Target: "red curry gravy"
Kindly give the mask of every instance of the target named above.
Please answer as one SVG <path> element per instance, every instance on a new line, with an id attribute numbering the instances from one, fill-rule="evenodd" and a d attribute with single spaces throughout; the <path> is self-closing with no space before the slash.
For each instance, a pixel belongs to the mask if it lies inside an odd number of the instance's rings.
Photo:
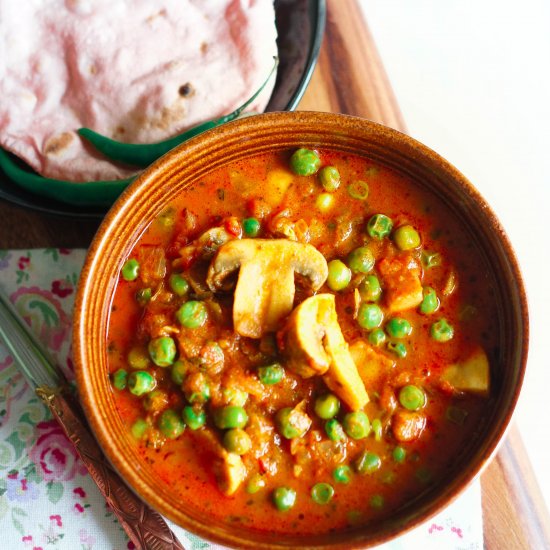
<path id="1" fill-rule="evenodd" d="M 320 149 L 321 167 L 336 167 L 341 178 L 337 190 L 325 191 L 318 175 L 298 176 L 289 168 L 292 151 L 269 153 L 217 169 L 184 192 L 151 224 L 129 255 L 139 265 L 134 281 L 121 277 L 114 297 L 108 335 L 109 364 L 117 407 L 130 436 L 160 482 L 214 519 L 276 533 L 317 534 L 385 518 L 443 479 L 462 456 L 480 425 L 489 396 L 487 359 L 497 346 L 496 310 L 487 268 L 472 239 L 444 204 L 398 173 L 361 157 Z M 316 292 L 302 276 L 296 275 L 293 309 L 315 294 L 334 294 L 339 328 L 354 362 L 369 401 L 361 407 L 371 424 L 366 436 L 355 439 L 344 432 L 339 442 L 328 437 L 327 420 L 315 414 L 315 399 L 326 394 L 334 394 L 340 410 L 332 417 L 341 428 L 352 408 L 327 382 L 327 373 L 305 378 L 288 366 L 294 350 L 285 349 L 284 328 L 293 314 L 289 311 L 278 327 L 254 338 L 235 333 L 232 308 L 238 269 L 213 291 L 206 282 L 208 270 L 227 243 L 239 239 L 283 239 L 311 245 L 330 263 L 336 259 L 349 263 L 350 251 L 367 246 L 376 262 L 366 274 L 352 269 L 350 281 L 338 291 L 329 277 Z M 224 430 L 216 425 L 216 410 L 235 403 L 235 389 L 240 390 L 237 404 L 247 413 L 245 453 L 233 453 L 224 447 Z M 416 299 L 413 306 L 393 312 L 390 300 L 400 282 L 434 289 L 438 308 L 425 315 Z M 180 377 L 172 380 L 173 365 L 156 366 L 146 350 L 153 339 L 164 336 L 174 340 Z M 203 426 L 186 427 L 181 434 L 162 431 L 161 415 L 170 408 L 179 419 L 185 405 L 202 415 Z M 130 392 L 130 378 L 135 369 L 128 358 L 133 348 L 145 362 L 138 366 L 154 378 L 154 397 Z M 310 422 L 304 433 L 289 439 L 283 435 L 276 414 L 283 408 L 296 409 Z M 175 312 L 188 301 L 203 302 L 207 318 L 200 327 L 187 328 L 179 323 Z M 380 240 L 369 235 L 366 224 L 374 214 L 383 214 L 393 221 L 392 231 Z M 384 318 L 377 328 L 360 326 L 358 313 L 363 303 L 377 304 Z M 411 225 L 420 237 L 420 245 L 401 251 L 395 241 L 396 228 Z M 406 386 L 415 386 L 425 400 L 413 411 L 401 404 L 400 391 Z M 259 368 L 273 363 L 283 368 L 282 380 L 270 385 L 261 382 Z M 287 510 L 278 510 L 273 492 L 281 486 L 294 492 L 296 502 Z M 230 490 L 222 468 L 228 454 L 235 455 L 241 468 Z M 368 275 L 378 278 L 382 293 L 376 300 L 361 293 L 362 283 Z M 431 325 L 444 318 L 454 331 L 447 341 L 434 340 Z M 411 333 L 397 338 L 387 327 L 391 318 L 408 321 Z M 319 483 L 329 484 L 335 493 L 324 503 L 312 497 L 312 488 Z M 178 272 L 190 284 L 183 296 L 172 291 L 168 278 Z M 192 390 L 198 379 L 209 386 L 209 398 L 194 400 Z M 335 479 L 334 470 L 343 465 L 344 478 Z M 216 238 L 204 238 L 212 228 L 219 228 Z"/>

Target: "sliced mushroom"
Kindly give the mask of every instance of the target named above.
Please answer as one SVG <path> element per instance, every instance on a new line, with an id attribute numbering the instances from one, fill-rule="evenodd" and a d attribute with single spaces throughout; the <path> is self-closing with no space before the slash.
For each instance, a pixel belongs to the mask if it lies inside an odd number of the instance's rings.
<path id="1" fill-rule="evenodd" d="M 306 299 L 293 311 L 279 337 L 283 353 L 287 360 L 287 368 L 306 378 L 316 375 L 322 375 L 327 386 L 353 410 L 362 409 L 369 400 L 368 396 L 339 325 L 335 305 L 335 297 L 331 294 L 319 294 Z"/>
<path id="2" fill-rule="evenodd" d="M 294 273 L 296 272 L 308 279 L 313 291 L 318 290 L 326 280 L 328 272 L 327 263 L 323 255 L 310 245 L 283 239 L 244 239 L 231 241 L 221 246 L 210 265 L 207 277 L 207 283 L 211 290 L 216 291 L 220 289 L 226 277 L 231 273 L 240 268 L 234 297 L 233 314 L 234 329 L 239 334 L 253 338 L 260 338 L 264 333 L 277 330 L 282 319 L 289 314 L 293 306 L 295 290 Z"/>
<path id="3" fill-rule="evenodd" d="M 484 350 L 480 347 L 476 347 L 476 349 L 465 359 L 459 363 L 448 366 L 443 372 L 442 379 L 447 383 L 451 385 L 454 391 L 473 393 L 486 397 L 489 395 L 490 383 L 490 368 L 488 359 Z"/>

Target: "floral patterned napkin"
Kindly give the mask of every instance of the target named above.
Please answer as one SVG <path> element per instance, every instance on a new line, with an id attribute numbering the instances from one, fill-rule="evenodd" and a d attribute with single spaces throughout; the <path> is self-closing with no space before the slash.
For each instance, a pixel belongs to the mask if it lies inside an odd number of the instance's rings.
<path id="1" fill-rule="evenodd" d="M 71 445 L 45 407 L 28 386 L 0 340 L 0 528 L 2 540 L 0 547 L 8 549 L 43 550 L 51 549 L 82 550 L 121 550 L 134 548 L 106 504 Z M 73 378 L 70 350 L 71 315 L 75 288 L 85 255 L 85 250 L 49 249 L 0 251 L 0 287 L 46 347 L 52 352 L 69 378 Z M 478 481 L 457 500 L 439 515 L 413 531 L 379 548 L 390 550 L 418 548 L 431 549 L 481 550 L 483 545 L 480 486 Z M 170 524 L 187 550 L 220 548 Z"/>

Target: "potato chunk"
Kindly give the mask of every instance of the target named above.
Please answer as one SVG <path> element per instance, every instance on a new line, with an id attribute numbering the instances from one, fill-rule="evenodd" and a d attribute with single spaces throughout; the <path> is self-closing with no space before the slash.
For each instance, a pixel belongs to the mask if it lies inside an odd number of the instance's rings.
<path id="1" fill-rule="evenodd" d="M 335 305 L 335 297 L 331 294 L 318 294 L 303 301 L 291 314 L 284 329 L 278 334 L 282 350 L 287 360 L 287 367 L 305 378 L 321 374 L 327 386 L 352 410 L 362 409 L 369 400 L 368 396 L 339 325 Z"/>
<path id="2" fill-rule="evenodd" d="M 421 279 L 421 269 L 418 263 L 410 253 L 400 254 L 392 258 L 384 258 L 377 265 L 383 280 L 384 293 L 386 305 L 390 313 L 394 313 L 403 311 L 417 307 L 422 301 L 423 297 Z"/>
<path id="3" fill-rule="evenodd" d="M 392 359 L 375 350 L 363 340 L 357 340 L 348 347 L 353 360 L 357 368 L 359 375 L 366 387 L 374 387 L 379 384 L 380 379 L 384 376 L 395 366 L 396 362 Z"/>
<path id="4" fill-rule="evenodd" d="M 454 391 L 473 393 L 485 397 L 489 396 L 490 382 L 490 370 L 488 358 L 484 350 L 479 345 L 468 357 L 459 363 L 448 366 L 443 372 L 442 379 L 453 387 Z"/>

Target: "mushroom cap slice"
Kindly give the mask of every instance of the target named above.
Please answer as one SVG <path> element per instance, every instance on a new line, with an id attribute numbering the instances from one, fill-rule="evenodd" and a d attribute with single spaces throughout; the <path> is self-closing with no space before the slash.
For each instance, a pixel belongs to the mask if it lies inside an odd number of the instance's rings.
<path id="1" fill-rule="evenodd" d="M 306 299 L 293 311 L 279 337 L 283 353 L 287 361 L 286 367 L 305 378 L 321 374 L 327 386 L 352 410 L 362 409 L 369 400 L 365 387 L 354 362 L 338 322 L 334 294 L 319 294 Z"/>
<path id="2" fill-rule="evenodd" d="M 311 287 L 314 291 L 318 290 L 326 280 L 328 273 L 327 263 L 323 255 L 311 245 L 283 239 L 242 239 L 229 242 L 221 246 L 210 265 L 206 281 L 212 291 L 219 290 L 227 276 L 236 270 L 240 269 L 234 297 L 233 318 L 235 331 L 241 335 L 253 338 L 260 338 L 264 333 L 277 330 L 280 326 L 281 320 L 289 314 L 293 307 L 295 290 L 294 273 L 298 273 L 308 280 Z"/>

